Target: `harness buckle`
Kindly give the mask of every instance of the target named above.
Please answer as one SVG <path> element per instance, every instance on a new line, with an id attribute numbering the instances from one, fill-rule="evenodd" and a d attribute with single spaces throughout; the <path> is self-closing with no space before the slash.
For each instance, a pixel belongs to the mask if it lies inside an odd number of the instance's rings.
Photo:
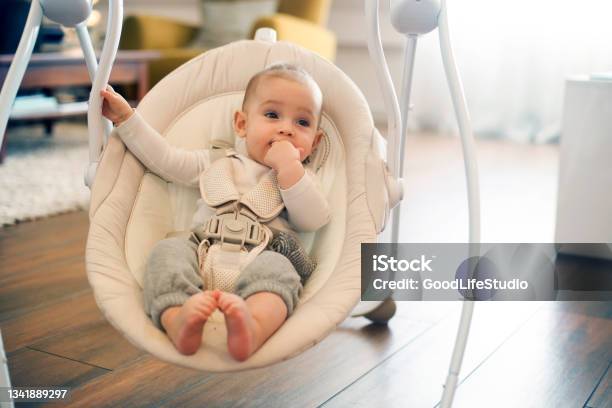
<path id="1" fill-rule="evenodd" d="M 265 240 L 265 234 L 263 228 L 254 215 L 250 214 L 248 210 L 235 208 L 235 210 L 227 213 L 213 215 L 207 222 L 199 236 L 201 240 L 209 240 L 211 243 L 215 241 L 220 242 L 223 248 L 232 251 L 238 252 L 247 245 L 257 246 Z"/>

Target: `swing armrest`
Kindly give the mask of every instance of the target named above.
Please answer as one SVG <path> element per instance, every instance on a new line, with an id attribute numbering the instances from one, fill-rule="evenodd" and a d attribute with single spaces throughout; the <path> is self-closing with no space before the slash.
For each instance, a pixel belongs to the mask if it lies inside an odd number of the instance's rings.
<path id="1" fill-rule="evenodd" d="M 108 196 L 114 187 L 117 180 L 126 155 L 127 149 L 114 130 L 110 136 L 108 142 L 103 151 L 93 184 L 91 188 L 91 194 L 89 210 L 89 216 L 91 220 L 100 206 Z"/>

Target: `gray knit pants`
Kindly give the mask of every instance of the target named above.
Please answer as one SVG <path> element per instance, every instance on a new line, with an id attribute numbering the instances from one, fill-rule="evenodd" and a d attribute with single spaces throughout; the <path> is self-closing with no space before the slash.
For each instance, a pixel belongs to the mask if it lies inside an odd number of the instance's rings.
<path id="1" fill-rule="evenodd" d="M 144 279 L 144 302 L 145 310 L 157 327 L 163 330 L 161 323 L 161 315 L 164 310 L 169 307 L 182 305 L 191 296 L 202 291 L 204 286 L 198 265 L 197 244 L 185 238 L 175 237 L 159 241 L 153 249 L 147 261 Z M 271 292 L 280 296 L 286 304 L 288 316 L 292 313 L 302 289 L 300 277 L 290 261 L 284 256 L 276 252 L 266 250 L 257 256 L 242 272 L 236 284 L 235 293 L 245 299 L 258 292 Z"/>

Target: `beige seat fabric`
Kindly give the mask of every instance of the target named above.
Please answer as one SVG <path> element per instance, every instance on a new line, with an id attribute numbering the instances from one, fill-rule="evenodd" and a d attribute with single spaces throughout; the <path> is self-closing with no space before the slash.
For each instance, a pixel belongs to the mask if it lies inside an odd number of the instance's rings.
<path id="1" fill-rule="evenodd" d="M 374 242 L 385 216 L 384 184 L 377 145 L 380 137 L 374 128 L 368 107 L 360 91 L 339 69 L 319 56 L 290 44 L 241 41 L 206 53 L 180 67 L 154 87 L 137 108 L 141 115 L 171 143 L 185 149 L 207 148 L 211 139 L 223 139 L 233 143 L 231 119 L 234 110 L 239 107 L 248 78 L 273 62 L 284 61 L 303 66 L 320 85 L 324 95 L 322 126 L 331 143 L 331 154 L 318 174 L 332 209 L 332 222 L 316 233 L 304 235 L 303 239 L 320 264 L 307 285 L 299 305 L 292 317 L 247 361 L 238 363 L 227 354 L 225 325 L 219 312 L 205 327 L 204 344 L 194 356 L 182 356 L 174 348 L 164 333 L 155 328 L 144 312 L 141 287 L 144 263 L 152 246 L 170 231 L 188 228 L 198 194 L 197 190 L 166 182 L 148 171 L 127 151 L 117 136 L 111 135 L 93 186 L 90 212 L 91 224 L 87 246 L 87 271 L 98 305 L 108 320 L 134 344 L 169 362 L 209 371 L 223 371 L 259 367 L 293 356 L 321 340 L 348 315 L 360 298 L 360 242 Z M 366 193 L 366 184 L 375 186 Z"/>

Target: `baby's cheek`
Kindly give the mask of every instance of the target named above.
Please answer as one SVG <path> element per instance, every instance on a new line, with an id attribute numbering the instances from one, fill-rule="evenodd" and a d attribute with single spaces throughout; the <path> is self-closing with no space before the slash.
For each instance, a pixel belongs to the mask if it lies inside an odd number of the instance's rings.
<path id="1" fill-rule="evenodd" d="M 311 153 L 311 149 L 307 149 L 299 148 L 300 156 L 300 161 L 304 161 L 310 154 Z"/>

